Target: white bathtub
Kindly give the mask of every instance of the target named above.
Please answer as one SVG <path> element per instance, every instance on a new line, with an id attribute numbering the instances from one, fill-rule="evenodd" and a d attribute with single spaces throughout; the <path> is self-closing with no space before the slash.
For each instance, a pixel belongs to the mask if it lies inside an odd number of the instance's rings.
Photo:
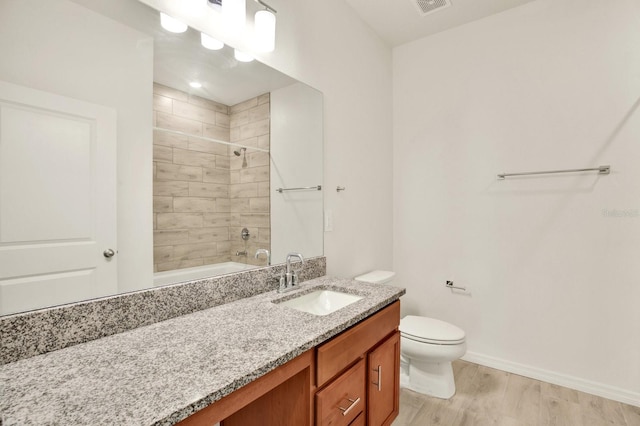
<path id="1" fill-rule="evenodd" d="M 228 274 L 257 268 L 257 266 L 234 262 L 225 262 L 223 263 L 215 264 L 169 271 L 154 273 L 154 286 L 160 286 L 170 284 L 196 280 L 206 278 Z"/>

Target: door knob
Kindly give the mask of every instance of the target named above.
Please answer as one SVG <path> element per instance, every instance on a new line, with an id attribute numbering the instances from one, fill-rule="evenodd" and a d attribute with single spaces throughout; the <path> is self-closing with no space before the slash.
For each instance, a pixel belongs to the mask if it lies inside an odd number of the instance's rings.
<path id="1" fill-rule="evenodd" d="M 110 249 L 108 249 L 103 252 L 104 257 L 109 259 L 110 258 L 111 258 L 116 254 L 114 250 Z"/>

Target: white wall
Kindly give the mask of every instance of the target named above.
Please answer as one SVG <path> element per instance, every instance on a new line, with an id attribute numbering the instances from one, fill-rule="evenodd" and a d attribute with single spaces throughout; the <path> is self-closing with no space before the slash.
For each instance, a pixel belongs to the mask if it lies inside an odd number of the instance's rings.
<path id="1" fill-rule="evenodd" d="M 375 268 L 386 269 L 392 267 L 392 173 L 391 169 L 392 139 L 391 51 L 343 0 L 318 1 L 312 0 L 273 0 L 269 3 L 277 12 L 276 51 L 260 56 L 261 61 L 323 92 L 324 98 L 324 194 L 325 208 L 333 211 L 334 231 L 325 234 L 325 251 L 328 274 L 335 276 L 353 276 Z M 180 17 L 193 26 L 225 40 L 215 22 L 187 14 L 181 15 L 179 5 L 171 0 L 141 0 L 142 2 Z M 339 185 L 347 187 L 345 192 L 337 193 L 335 188 Z"/>
<path id="2" fill-rule="evenodd" d="M 323 195 L 321 191 L 310 190 L 276 193 L 275 188 L 291 188 L 321 185 L 323 181 L 323 109 L 322 94 L 301 82 L 270 92 L 270 180 L 271 184 L 270 203 L 271 233 L 271 258 L 274 263 L 282 263 L 289 252 L 301 252 L 306 257 L 323 255 Z"/>
<path id="3" fill-rule="evenodd" d="M 640 405 L 640 166 L 640 110 L 640 4 L 635 0 L 539 0 L 488 18 L 398 47 L 393 51 L 394 113 L 394 268 L 398 273 L 398 283 L 409 290 L 403 301 L 404 312 L 433 316 L 454 323 L 467 330 L 469 359 Z M 585 167 L 611 164 L 611 175 L 588 174 L 496 180 L 496 173 Z M 470 295 L 454 294 L 443 285 L 448 278 L 470 289 Z M 614 209 L 631 217 L 606 217 Z"/>
<path id="4" fill-rule="evenodd" d="M 68 1 L 62 0 L 51 2 L 16 0 L 3 0 L 0 4 L 0 15 L 7 19 L 0 27 L 0 79 L 25 86 L 115 108 L 117 112 L 117 129 L 118 135 L 117 158 L 118 283 L 120 292 L 148 287 L 152 281 L 152 143 L 151 139 L 152 111 L 153 45 L 149 37 Z"/>

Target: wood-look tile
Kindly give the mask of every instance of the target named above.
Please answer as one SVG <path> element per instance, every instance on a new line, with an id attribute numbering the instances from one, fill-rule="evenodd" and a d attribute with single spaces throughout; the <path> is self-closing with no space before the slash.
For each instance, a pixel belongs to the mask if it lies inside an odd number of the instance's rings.
<path id="1" fill-rule="evenodd" d="M 230 114 L 229 126 L 231 128 L 236 128 L 242 125 L 248 124 L 249 122 L 249 110 L 246 110 L 235 113 Z"/>
<path id="2" fill-rule="evenodd" d="M 249 122 L 255 122 L 271 118 L 270 117 L 270 103 L 265 103 L 260 105 L 259 105 L 248 110 L 248 118 Z"/>
<path id="3" fill-rule="evenodd" d="M 170 147 L 154 144 L 153 147 L 153 161 L 166 162 L 171 163 L 173 159 L 173 149 Z"/>
<path id="4" fill-rule="evenodd" d="M 157 163 L 156 176 L 156 180 L 185 181 L 202 181 L 203 177 L 203 172 L 201 167 L 195 167 L 182 165 L 178 165 L 166 163 Z"/>
<path id="5" fill-rule="evenodd" d="M 226 227 L 230 226 L 231 222 L 231 218 L 229 214 L 225 213 L 205 213 L 203 216 L 203 226 L 207 228 L 214 227 Z"/>
<path id="6" fill-rule="evenodd" d="M 548 397 L 561 400 L 577 403 L 579 402 L 578 397 L 578 391 L 557 385 L 545 382 L 541 382 L 541 392 L 542 396 Z"/>
<path id="7" fill-rule="evenodd" d="M 262 149 L 270 150 L 270 136 L 269 134 L 265 134 L 257 137 L 257 145 L 254 145 Z"/>
<path id="8" fill-rule="evenodd" d="M 266 93 L 261 95 L 259 95 L 257 100 L 258 104 L 259 105 L 270 102 L 270 93 Z"/>
<path id="9" fill-rule="evenodd" d="M 172 106 L 173 100 L 167 97 L 159 95 L 153 95 L 153 110 L 172 114 Z"/>
<path id="10" fill-rule="evenodd" d="M 174 261 L 158 263 L 156 265 L 157 271 L 160 272 L 179 269 L 194 267 L 203 265 L 203 261 L 201 257 L 197 259 L 192 259 L 180 261 Z"/>
<path id="11" fill-rule="evenodd" d="M 250 167 L 265 166 L 269 166 L 270 162 L 270 157 L 269 153 L 265 152 L 253 152 L 247 155 L 249 168 Z"/>
<path id="12" fill-rule="evenodd" d="M 253 167 L 240 170 L 240 180 L 242 183 L 259 182 L 265 182 L 269 181 L 270 170 L 269 166 L 261 166 L 257 167 Z"/>
<path id="13" fill-rule="evenodd" d="M 157 218 L 157 228 L 160 230 L 180 229 L 201 228 L 203 225 L 203 215 L 195 213 L 158 213 Z M 188 242 L 188 233 L 186 236 L 186 240 L 182 240 L 182 242 Z"/>
<path id="14" fill-rule="evenodd" d="M 549 396 L 542 396 L 538 424 L 542 426 L 580 426 L 582 416 L 580 406 L 577 402 L 572 402 L 561 399 L 557 399 Z"/>
<path id="15" fill-rule="evenodd" d="M 259 228 L 259 231 L 257 241 L 259 243 L 269 244 L 271 240 L 271 232 L 270 228 Z"/>
<path id="16" fill-rule="evenodd" d="M 204 182 L 226 184 L 230 184 L 230 177 L 229 170 L 224 169 L 210 168 L 203 168 L 203 174 L 202 181 Z"/>
<path id="17" fill-rule="evenodd" d="M 230 117 L 228 114 L 224 113 L 216 112 L 216 122 L 215 124 L 220 127 L 229 128 L 230 126 Z"/>
<path id="18" fill-rule="evenodd" d="M 153 255 L 154 263 L 158 263 L 165 262 L 172 260 L 173 252 L 173 246 L 156 246 L 153 250 Z"/>
<path id="19" fill-rule="evenodd" d="M 223 104 L 207 99 L 194 95 L 189 95 L 188 102 L 192 104 L 200 107 L 207 108 L 220 113 L 227 115 L 229 114 L 229 107 Z"/>
<path id="20" fill-rule="evenodd" d="M 154 181 L 153 186 L 153 196 L 189 196 L 189 182 L 177 181 Z"/>
<path id="21" fill-rule="evenodd" d="M 177 116 L 209 124 L 216 125 L 216 112 L 210 109 L 204 108 L 187 102 L 175 100 L 173 103 L 173 114 Z"/>
<path id="22" fill-rule="evenodd" d="M 176 245 L 172 247 L 174 251 L 173 256 L 175 260 L 183 260 L 195 259 L 217 255 L 217 245 L 209 243 L 195 243 L 193 244 Z"/>
<path id="23" fill-rule="evenodd" d="M 173 212 L 173 197 L 167 196 L 153 196 L 153 213 L 160 213 Z"/>
<path id="24" fill-rule="evenodd" d="M 216 200 L 211 198 L 195 197 L 174 197 L 173 203 L 173 207 L 175 212 L 183 212 L 187 213 L 196 212 L 216 212 Z"/>
<path id="25" fill-rule="evenodd" d="M 627 426 L 640 426 L 640 407 L 633 406 L 626 404 L 621 404 L 621 407 Z"/>
<path id="26" fill-rule="evenodd" d="M 229 186 L 229 194 L 230 198 L 245 198 L 254 197 L 258 196 L 258 183 L 242 183 L 240 184 L 233 184 Z"/>
<path id="27" fill-rule="evenodd" d="M 264 214 L 258 213 L 253 213 L 249 214 L 241 214 L 241 222 L 243 226 L 266 227 L 270 226 L 270 216 L 268 213 Z"/>
<path id="28" fill-rule="evenodd" d="M 204 128 L 203 135 L 208 138 L 229 142 L 230 140 L 230 130 L 228 127 L 224 127 L 213 124 L 204 124 Z"/>
<path id="29" fill-rule="evenodd" d="M 250 203 L 250 199 L 248 198 L 231 198 L 230 201 L 230 210 L 231 212 L 235 212 L 242 213 L 242 212 L 247 213 L 251 211 Z"/>
<path id="30" fill-rule="evenodd" d="M 184 118 L 164 113 L 158 112 L 156 114 L 156 126 L 160 128 L 182 132 L 191 135 L 203 135 L 203 124 L 199 121 Z"/>
<path id="31" fill-rule="evenodd" d="M 540 410 L 541 386 L 539 381 L 513 374 L 509 374 L 507 385 L 502 403 L 501 414 L 505 416 L 517 419 L 536 419 Z"/>
<path id="32" fill-rule="evenodd" d="M 259 198 L 249 198 L 249 212 L 261 212 L 268 213 L 270 210 L 270 197 L 263 197 Z"/>
<path id="33" fill-rule="evenodd" d="M 197 166 L 205 168 L 216 168 L 216 155 L 208 153 L 174 148 L 173 151 L 173 163 L 188 166 Z"/>
<path id="34" fill-rule="evenodd" d="M 222 169 L 229 170 L 230 166 L 230 157 L 226 155 L 216 155 L 216 166 L 214 166 L 218 169 Z"/>
<path id="35" fill-rule="evenodd" d="M 188 136 L 178 135 L 158 130 L 154 130 L 153 135 L 153 141 L 154 145 L 160 145 L 170 147 L 174 147 L 178 148 L 187 149 L 188 147 Z"/>
<path id="36" fill-rule="evenodd" d="M 229 240 L 229 227 L 228 226 L 224 227 L 204 228 L 193 229 L 189 230 L 189 241 L 202 243 L 207 242 L 220 242 Z"/>
<path id="37" fill-rule="evenodd" d="M 216 202 L 215 212 L 230 212 L 230 200 L 227 198 L 218 198 L 217 197 Z"/>
<path id="38" fill-rule="evenodd" d="M 189 196 L 196 197 L 206 197 L 210 198 L 229 197 L 229 185 L 224 184 L 193 182 L 189 182 Z"/>
<path id="39" fill-rule="evenodd" d="M 190 137 L 188 143 L 188 149 L 192 151 L 196 151 L 228 156 L 228 145 L 214 142 L 199 138 L 195 137 Z"/>
<path id="40" fill-rule="evenodd" d="M 578 398 L 583 414 L 583 419 L 585 422 L 591 419 L 598 420 L 605 424 L 624 425 L 626 424 L 622 410 L 621 404 L 618 402 L 609 400 L 582 392 L 578 392 Z"/>
<path id="41" fill-rule="evenodd" d="M 456 393 L 450 400 L 443 400 L 415 393 L 401 388 L 400 414 L 392 426 L 425 425 L 471 426 L 484 425 L 513 426 L 640 426 L 640 408 L 635 407 L 565 388 L 459 360 L 453 363 L 454 375 L 456 383 Z M 416 400 L 407 403 L 406 395 L 412 395 L 423 403 L 418 412 L 414 411 Z M 455 413 L 455 419 L 451 419 L 452 413 Z"/>
<path id="42" fill-rule="evenodd" d="M 188 243 L 188 232 L 184 230 L 158 230 L 154 232 L 153 240 L 154 242 L 154 246 L 169 245 Z"/>
<path id="43" fill-rule="evenodd" d="M 230 107 L 229 112 L 231 114 L 238 113 L 238 112 L 246 110 L 258 105 L 258 99 L 259 98 L 255 97 L 237 104 Z"/>
<path id="44" fill-rule="evenodd" d="M 482 366 L 479 366 L 473 381 L 475 388 L 473 392 L 473 397 L 470 402 L 468 408 L 482 417 L 486 414 L 488 418 L 495 413 L 499 412 L 505 393 L 509 377 L 508 373 Z"/>
<path id="45" fill-rule="evenodd" d="M 258 192 L 257 196 L 260 197 L 269 197 L 271 194 L 271 188 L 270 183 L 269 181 L 265 181 L 263 182 L 259 182 L 258 185 Z"/>
<path id="46" fill-rule="evenodd" d="M 417 413 L 424 404 L 424 400 L 419 393 L 414 392 L 408 389 L 400 389 L 400 412 L 392 424 L 392 426 L 405 426 L 411 423 Z"/>
<path id="47" fill-rule="evenodd" d="M 270 130 L 270 119 L 264 119 L 259 121 L 249 123 L 240 127 L 240 136 L 239 134 L 241 140 L 260 136 L 268 134 Z"/>
<path id="48" fill-rule="evenodd" d="M 179 90 L 171 88 L 167 86 L 154 82 L 153 87 L 153 94 L 164 96 L 173 99 L 184 101 L 188 100 L 188 94 Z"/>

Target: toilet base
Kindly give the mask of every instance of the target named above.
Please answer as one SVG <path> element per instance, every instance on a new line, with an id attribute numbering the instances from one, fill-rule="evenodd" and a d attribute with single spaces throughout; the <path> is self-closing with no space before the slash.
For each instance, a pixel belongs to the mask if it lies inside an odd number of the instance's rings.
<path id="1" fill-rule="evenodd" d="M 451 398 L 455 393 L 455 384 L 452 366 L 451 362 L 431 363 L 416 362 L 415 360 L 408 360 L 405 358 L 402 364 L 400 379 L 400 386 L 425 395 L 445 399 Z"/>

